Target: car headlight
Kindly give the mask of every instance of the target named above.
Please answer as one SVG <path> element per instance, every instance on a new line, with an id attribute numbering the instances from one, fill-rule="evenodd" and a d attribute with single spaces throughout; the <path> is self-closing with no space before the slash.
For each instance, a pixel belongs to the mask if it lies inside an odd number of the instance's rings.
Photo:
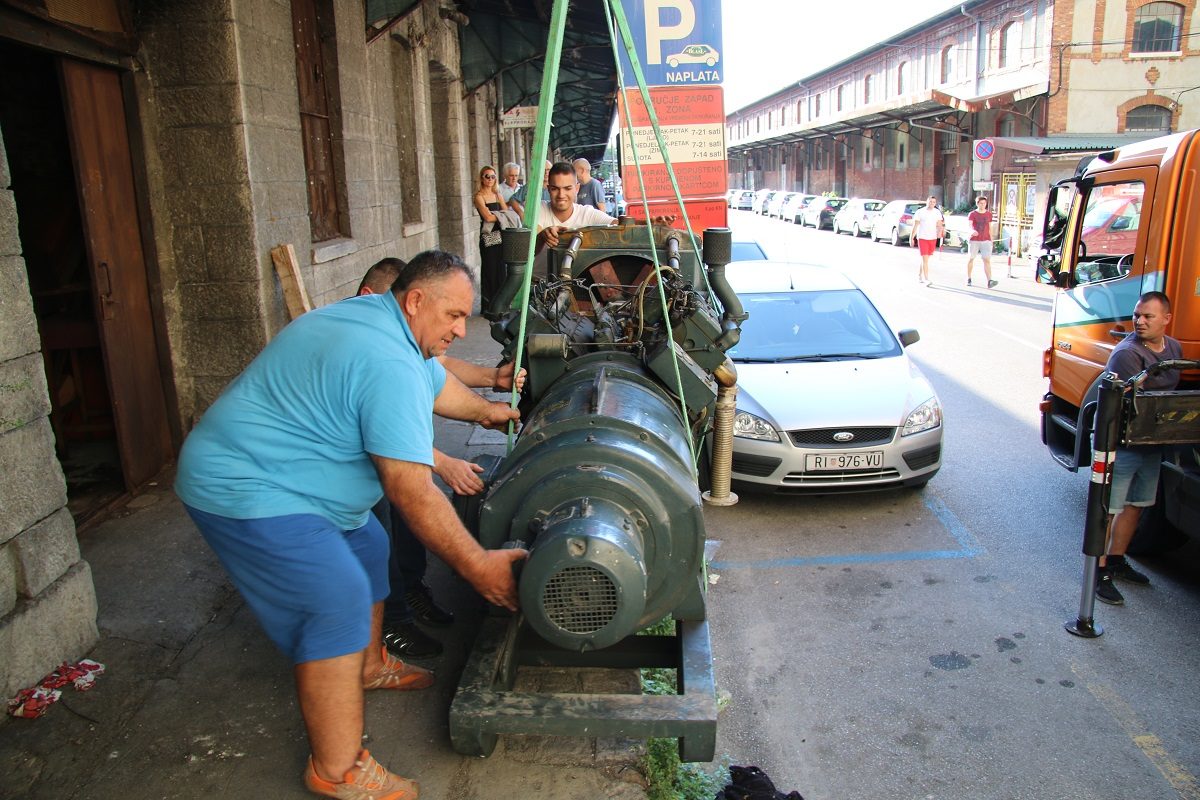
<path id="1" fill-rule="evenodd" d="M 780 438 L 774 427 L 764 420 L 752 414 L 740 410 L 735 413 L 733 428 L 733 435 L 738 437 L 779 442 Z"/>
<path id="2" fill-rule="evenodd" d="M 942 421 L 942 414 L 939 402 L 936 398 L 931 398 L 912 411 L 906 419 L 902 428 L 901 436 L 906 436 L 938 427 Z"/>

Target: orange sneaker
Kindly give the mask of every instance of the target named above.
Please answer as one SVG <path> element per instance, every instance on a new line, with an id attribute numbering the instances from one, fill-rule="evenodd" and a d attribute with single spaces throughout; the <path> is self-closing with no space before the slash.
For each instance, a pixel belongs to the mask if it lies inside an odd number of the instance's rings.
<path id="1" fill-rule="evenodd" d="M 377 673 L 370 679 L 364 681 L 364 690 L 382 689 L 413 690 L 426 688 L 433 685 L 435 681 L 435 676 L 431 671 L 405 662 L 391 655 L 385 645 L 382 649 L 383 665 Z"/>
<path id="2" fill-rule="evenodd" d="M 316 774 L 311 755 L 304 776 L 305 785 L 312 793 L 341 800 L 419 800 L 419 784 L 389 772 L 364 749 L 360 752 L 355 768 L 346 773 L 343 783 L 335 783 L 328 781 Z"/>

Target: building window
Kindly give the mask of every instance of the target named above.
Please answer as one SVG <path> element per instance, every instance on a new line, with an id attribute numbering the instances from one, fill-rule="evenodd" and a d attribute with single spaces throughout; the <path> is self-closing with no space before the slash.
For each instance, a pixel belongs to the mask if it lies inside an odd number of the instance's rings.
<path id="1" fill-rule="evenodd" d="M 1154 105 L 1143 105 L 1130 110 L 1126 116 L 1125 131 L 1130 132 L 1169 132 L 1171 121 L 1171 113 L 1168 109 Z"/>
<path id="2" fill-rule="evenodd" d="M 329 79 L 336 74 L 333 22 L 333 10 L 327 0 L 293 0 L 292 14 L 298 88 L 299 109 L 306 176 L 311 235 L 314 242 L 321 242 L 349 234 L 343 227 L 344 215 L 339 207 L 339 163 L 334 141 L 334 134 L 339 132 L 338 115 L 340 110 L 336 81 Z"/>
<path id="3" fill-rule="evenodd" d="M 902 139 L 898 142 L 897 151 L 897 167 L 904 167 L 906 164 L 906 142 Z"/>
<path id="4" fill-rule="evenodd" d="M 999 42 L 998 66 L 1002 68 L 1014 66 L 1020 63 L 1021 59 L 1020 55 L 1021 27 L 1018 22 L 1014 21 L 1008 23 L 1001 28 Z"/>
<path id="5" fill-rule="evenodd" d="M 1137 8 L 1134 19 L 1132 53 L 1181 52 L 1180 36 L 1183 16 L 1183 7 L 1174 3 L 1164 2 L 1154 2 Z"/>
<path id="6" fill-rule="evenodd" d="M 795 107 L 795 114 L 797 125 L 802 121 L 802 103 L 798 101 Z"/>
<path id="7" fill-rule="evenodd" d="M 948 45 L 941 50 L 940 67 L 940 83 L 949 83 L 954 76 L 954 45 Z"/>
<path id="8" fill-rule="evenodd" d="M 821 107 L 821 97 L 819 94 L 814 97 L 814 111 L 813 118 L 819 118 L 822 112 Z"/>
<path id="9" fill-rule="evenodd" d="M 1016 135 L 1016 123 L 1013 115 L 1005 115 L 1000 121 L 998 127 L 998 136 L 1005 137 L 1011 137 Z"/>
<path id="10" fill-rule="evenodd" d="M 901 62 L 897 68 L 897 94 L 902 95 L 908 90 L 908 67 L 907 62 Z"/>
<path id="11" fill-rule="evenodd" d="M 869 104 L 872 100 L 873 80 L 873 76 L 868 75 L 864 77 L 863 86 L 864 86 L 863 93 L 864 104 Z"/>
<path id="12" fill-rule="evenodd" d="M 864 142 L 863 151 L 863 165 L 869 168 L 872 163 L 872 144 L 869 140 Z"/>
<path id="13" fill-rule="evenodd" d="M 835 108 L 838 112 L 843 110 L 844 96 L 844 85 L 839 85 L 836 89 L 836 99 Z"/>

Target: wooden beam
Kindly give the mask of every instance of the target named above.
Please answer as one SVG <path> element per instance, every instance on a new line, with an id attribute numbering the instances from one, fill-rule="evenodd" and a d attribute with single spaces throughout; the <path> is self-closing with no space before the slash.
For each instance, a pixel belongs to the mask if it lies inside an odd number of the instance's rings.
<path id="1" fill-rule="evenodd" d="M 312 310 L 312 304 L 307 294 L 292 245 L 284 244 L 271 249 L 271 257 L 279 277 L 290 319 L 294 319 L 306 312 Z"/>

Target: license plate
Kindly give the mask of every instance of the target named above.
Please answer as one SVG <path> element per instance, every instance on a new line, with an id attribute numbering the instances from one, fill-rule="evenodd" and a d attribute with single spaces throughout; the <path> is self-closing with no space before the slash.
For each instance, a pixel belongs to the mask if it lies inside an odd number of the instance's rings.
<path id="1" fill-rule="evenodd" d="M 875 469 L 882 468 L 884 461 L 884 454 L 882 450 L 871 451 L 813 454 L 806 454 L 805 472 L 822 471 L 837 471 L 859 469 Z"/>

